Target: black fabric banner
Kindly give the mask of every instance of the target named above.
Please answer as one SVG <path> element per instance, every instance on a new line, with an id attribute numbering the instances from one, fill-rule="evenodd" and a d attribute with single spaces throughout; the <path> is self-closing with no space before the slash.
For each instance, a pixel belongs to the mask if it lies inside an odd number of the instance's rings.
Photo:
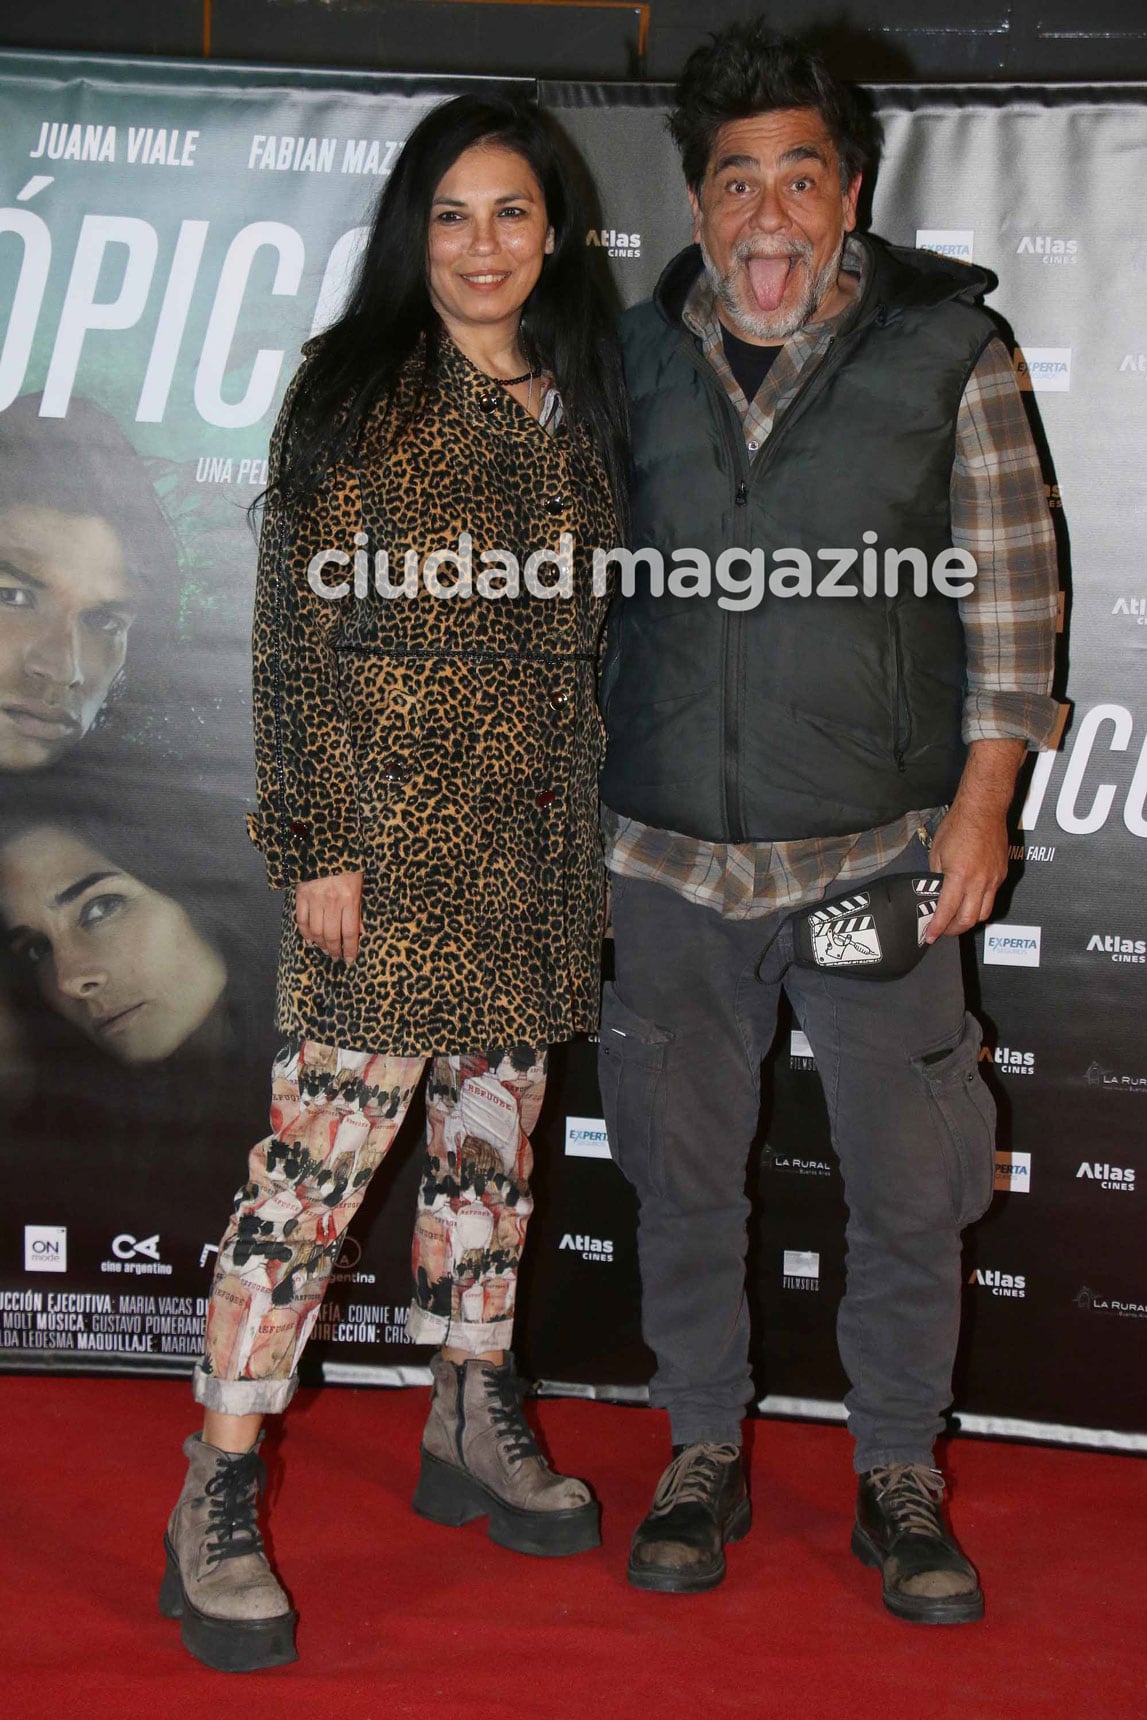
<path id="1" fill-rule="evenodd" d="M 266 1131 L 277 904 L 243 828 L 252 786 L 247 654 L 255 543 L 245 511 L 264 483 L 267 436 L 302 341 L 336 314 L 372 202 L 412 124 L 461 81 L 11 53 L 0 57 L 5 176 L 0 243 L 0 913 L 8 934 L 0 961 L 0 1150 L 9 1195 L 0 1218 L 0 1366 L 186 1372 L 197 1354 L 214 1250 L 249 1146 Z M 1062 686 L 1075 707 L 1061 748 L 1034 761 L 996 918 L 967 948 L 970 997 L 988 1036 L 983 1072 L 1001 1104 L 996 1203 L 968 1237 L 965 1326 L 955 1407 L 965 1427 L 1147 1448 L 1147 1276 L 1141 1243 L 1147 1109 L 1147 935 L 1141 878 L 1147 823 L 1147 596 L 1136 546 L 1147 512 L 1142 483 L 1147 376 L 1140 308 L 1147 272 L 1136 166 L 1147 138 L 1147 87 L 880 88 L 886 144 L 871 223 L 884 237 L 987 263 L 1001 278 L 991 304 L 1002 320 L 1046 450 L 1048 495 L 1061 537 L 1067 622 Z M 632 1196 L 609 1159 L 589 1041 L 560 1051 L 537 1135 L 537 1194 L 517 1341 L 524 1369 L 553 1388 L 641 1396 L 651 1360 L 641 1344 Z M 838 1417 L 843 1386 L 832 1326 L 843 1277 L 843 1204 L 818 1078 L 800 1029 L 784 1019 L 767 1069 L 750 1263 L 759 1386 L 766 1411 Z M 597 189 L 588 243 L 608 258 L 623 302 L 638 301 L 691 231 L 661 85 L 536 85 L 582 155 Z M 348 1238 L 305 1365 L 333 1380 L 418 1379 L 427 1354 L 406 1341 L 405 1316 L 420 1116 L 412 1116 Z"/>

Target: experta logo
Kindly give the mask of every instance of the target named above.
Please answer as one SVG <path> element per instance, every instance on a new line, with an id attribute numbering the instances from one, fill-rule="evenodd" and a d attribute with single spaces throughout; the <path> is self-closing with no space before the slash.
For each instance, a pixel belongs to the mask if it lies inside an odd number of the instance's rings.
<path id="1" fill-rule="evenodd" d="M 1040 966 L 1041 944 L 1041 927 L 1002 922 L 988 924 L 985 930 L 983 959 L 985 964 L 1010 965 L 1035 968 Z"/>
<path id="2" fill-rule="evenodd" d="M 1076 1180 L 1089 1181 L 1110 1192 L 1135 1192 L 1135 1169 L 1131 1167 L 1117 1167 L 1101 1161 L 1082 1161 L 1076 1173 Z"/>
<path id="3" fill-rule="evenodd" d="M 1031 1153 L 1000 1150 L 995 1150 L 994 1189 L 999 1192 L 1029 1192 L 1031 1185 Z"/>
<path id="4" fill-rule="evenodd" d="M 1054 348 L 1016 347 L 1013 356 L 1014 369 L 1021 389 L 1040 393 L 1053 392 L 1066 392 L 1070 390 L 1072 348 Z"/>
<path id="5" fill-rule="evenodd" d="M 989 1268 L 975 1268 L 967 1279 L 970 1285 L 989 1289 L 993 1296 L 1020 1299 L 1026 1296 L 1026 1277 L 1022 1274 L 1012 1274 Z"/>
<path id="6" fill-rule="evenodd" d="M 24 1269 L 29 1272 L 41 1272 L 64 1273 L 67 1269 L 67 1227 L 56 1225 L 24 1225 Z"/>
<path id="7" fill-rule="evenodd" d="M 592 1237 L 578 1233 L 564 1233 L 561 1239 L 558 1249 L 578 1252 L 583 1260 L 593 1263 L 612 1263 L 614 1254 L 614 1244 L 612 1240 Z"/>
<path id="8" fill-rule="evenodd" d="M 1016 254 L 1036 259 L 1044 265 L 1074 265 L 1077 260 L 1078 244 L 1077 240 L 1047 235 L 1024 235 L 1017 245 Z"/>
<path id="9" fill-rule="evenodd" d="M 807 1292 L 816 1291 L 819 1286 L 819 1252 L 785 1249 L 783 1253 L 782 1272 L 782 1284 L 784 1288 Z"/>
<path id="10" fill-rule="evenodd" d="M 932 251 L 949 258 L 971 264 L 973 257 L 974 229 L 917 229 L 915 247 Z"/>
<path id="11" fill-rule="evenodd" d="M 604 1119 L 575 1116 L 567 1116 L 565 1120 L 565 1156 L 609 1160 L 611 1156 Z"/>

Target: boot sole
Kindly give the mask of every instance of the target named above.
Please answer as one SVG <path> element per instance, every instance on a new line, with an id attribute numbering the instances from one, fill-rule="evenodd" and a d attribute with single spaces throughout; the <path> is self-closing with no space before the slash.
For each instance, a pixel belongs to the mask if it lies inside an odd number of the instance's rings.
<path id="1" fill-rule="evenodd" d="M 979 1588 L 960 1595 L 934 1597 L 906 1595 L 888 1587 L 886 1582 L 882 1590 L 883 1604 L 888 1611 L 901 1620 L 919 1624 L 951 1625 L 979 1621 L 984 1615 L 984 1596 Z M 852 1554 L 865 1566 L 883 1570 L 883 1558 L 876 1544 L 858 1522 L 853 1528 L 850 1546 Z"/>
<path id="2" fill-rule="evenodd" d="M 423 1449 L 419 1477 L 412 1503 L 415 1513 L 442 1526 L 459 1527 L 480 1518 L 488 1517 L 488 1535 L 493 1542 L 511 1550 L 541 1557 L 561 1557 L 589 1550 L 600 1546 L 600 1508 L 596 1500 L 572 1509 L 556 1511 L 529 1511 L 510 1505 L 465 1470 L 437 1459 Z"/>
<path id="3" fill-rule="evenodd" d="M 635 1563 L 631 1554 L 627 1567 L 628 1580 L 633 1587 L 650 1592 L 689 1594 L 705 1592 L 719 1586 L 726 1574 L 726 1560 L 722 1549 L 712 1565 L 700 1570 L 684 1571 L 672 1568 L 660 1569 L 654 1566 Z M 751 1529 L 751 1501 L 746 1497 L 729 1516 L 722 1533 L 722 1547 L 741 1541 Z"/>
<path id="4" fill-rule="evenodd" d="M 257 1671 L 292 1663 L 298 1659 L 295 1641 L 297 1614 L 292 1611 L 264 1620 L 223 1620 L 201 1613 L 188 1599 L 171 1542 L 165 1534 L 166 1566 L 159 1593 L 159 1610 L 164 1617 L 179 1620 L 183 1644 L 192 1656 L 210 1668 L 225 1672 Z"/>

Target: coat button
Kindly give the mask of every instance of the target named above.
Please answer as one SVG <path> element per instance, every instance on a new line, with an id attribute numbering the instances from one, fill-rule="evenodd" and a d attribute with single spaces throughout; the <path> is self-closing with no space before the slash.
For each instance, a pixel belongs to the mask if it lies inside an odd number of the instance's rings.
<path id="1" fill-rule="evenodd" d="M 546 790 L 538 793 L 536 797 L 536 803 L 539 808 L 545 808 L 552 804 L 557 798 L 556 791 L 550 790 Z"/>
<path id="2" fill-rule="evenodd" d="M 546 499 L 544 503 L 545 512 L 555 518 L 565 512 L 566 500 L 563 495 L 557 494 Z"/>
<path id="3" fill-rule="evenodd" d="M 488 414 L 497 410 L 499 403 L 498 396 L 494 393 L 488 393 L 481 396 L 478 401 L 478 406 L 481 411 Z"/>
<path id="4" fill-rule="evenodd" d="M 548 694 L 548 701 L 552 709 L 559 710 L 569 704 L 571 696 L 568 690 L 562 689 L 555 689 Z"/>
<path id="5" fill-rule="evenodd" d="M 300 820 L 292 820 L 289 825 L 290 835 L 301 841 L 309 841 L 311 834 L 311 828 L 309 824 Z"/>
<path id="6" fill-rule="evenodd" d="M 381 774 L 384 781 L 398 783 L 404 783 L 409 780 L 410 768 L 404 760 L 397 758 L 388 758 L 382 763 Z"/>

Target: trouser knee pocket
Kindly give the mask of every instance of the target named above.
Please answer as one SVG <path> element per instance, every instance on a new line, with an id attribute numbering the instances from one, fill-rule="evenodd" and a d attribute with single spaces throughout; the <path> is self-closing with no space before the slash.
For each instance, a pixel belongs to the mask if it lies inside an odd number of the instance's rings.
<path id="1" fill-rule="evenodd" d="M 619 998 L 614 984 L 604 986 L 599 1052 L 599 1081 L 611 1156 L 638 1193 L 665 1193 L 661 1145 L 665 1100 L 667 1055 L 673 1034 L 632 1010 Z"/>
<path id="2" fill-rule="evenodd" d="M 946 1167 L 953 1218 L 961 1229 L 982 1216 L 990 1204 L 993 1192 L 996 1113 L 994 1101 L 979 1071 L 978 1060 L 983 1035 L 978 1021 L 968 1012 L 961 1035 L 954 1046 L 927 1050 L 911 1060 L 925 1082 Z"/>

